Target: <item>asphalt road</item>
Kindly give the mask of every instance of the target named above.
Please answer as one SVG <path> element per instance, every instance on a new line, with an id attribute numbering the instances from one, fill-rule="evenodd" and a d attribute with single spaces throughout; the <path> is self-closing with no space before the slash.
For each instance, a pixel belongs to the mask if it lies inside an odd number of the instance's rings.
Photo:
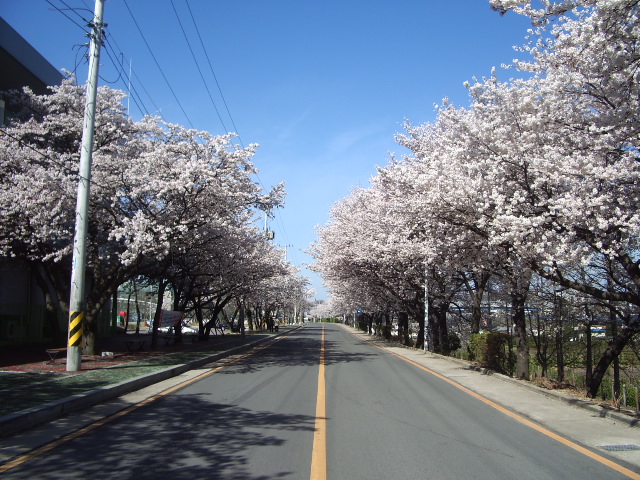
<path id="1" fill-rule="evenodd" d="M 94 420 L 109 419 L 49 445 L 3 473 L 2 478 L 47 479 L 238 479 L 316 479 L 325 474 L 328 479 L 520 479 L 610 479 L 629 478 L 502 413 L 437 377 L 363 341 L 337 325 L 311 324 L 255 352 L 193 372 L 185 379 L 192 383 L 167 394 L 161 393 L 167 386 L 156 386 L 153 392 L 140 393 L 141 404 L 135 404 L 112 419 L 106 411 L 94 413 Z M 326 420 L 317 416 L 317 405 L 326 408 Z M 16 441 L 30 442 L 28 435 L 16 437 Z M 77 419 L 67 418 L 67 431 Z M 318 380 L 324 370 L 324 383 Z"/>

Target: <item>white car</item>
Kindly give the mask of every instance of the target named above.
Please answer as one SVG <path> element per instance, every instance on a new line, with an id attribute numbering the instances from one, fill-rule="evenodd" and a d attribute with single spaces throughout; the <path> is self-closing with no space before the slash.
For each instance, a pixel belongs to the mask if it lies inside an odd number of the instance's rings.
<path id="1" fill-rule="evenodd" d="M 182 326 L 182 334 L 194 335 L 198 333 L 198 328 L 190 325 L 183 321 Z M 175 326 L 163 326 L 158 328 L 158 332 L 168 334 L 170 335 L 175 333 Z M 152 325 L 149 326 L 149 332 L 153 331 L 152 330 Z"/>

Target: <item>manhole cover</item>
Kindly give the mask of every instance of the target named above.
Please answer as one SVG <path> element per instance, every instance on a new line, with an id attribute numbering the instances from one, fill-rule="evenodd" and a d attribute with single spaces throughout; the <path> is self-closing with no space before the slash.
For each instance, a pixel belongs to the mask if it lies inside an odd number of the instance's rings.
<path id="1" fill-rule="evenodd" d="M 639 445 L 629 444 L 624 444 L 620 445 L 603 445 L 599 447 L 607 451 L 627 451 L 640 450 L 640 446 Z"/>

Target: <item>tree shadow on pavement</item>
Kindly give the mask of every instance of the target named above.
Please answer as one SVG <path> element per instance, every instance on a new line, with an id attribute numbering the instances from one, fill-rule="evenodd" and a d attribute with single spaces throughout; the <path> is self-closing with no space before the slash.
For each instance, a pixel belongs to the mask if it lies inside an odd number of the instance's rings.
<path id="1" fill-rule="evenodd" d="M 152 408 L 145 407 L 65 444 L 54 450 L 6 473 L 7 478 L 52 479 L 85 478 L 97 479 L 134 479 L 139 480 L 165 478 L 176 480 L 212 479 L 245 480 L 265 480 L 271 478 L 301 478 L 301 472 L 286 470 L 297 461 L 282 461 L 280 471 L 271 472 L 259 465 L 253 465 L 249 458 L 256 447 L 270 447 L 279 459 L 285 459 L 294 444 L 300 443 L 301 437 L 311 438 L 315 420 L 313 416 L 283 414 L 263 411 L 254 411 L 232 405 L 211 403 L 206 400 L 206 394 L 183 396 L 173 396 L 154 403 Z"/>
<path id="2" fill-rule="evenodd" d="M 315 366 L 319 364 L 321 341 L 320 331 L 308 328 L 296 334 L 294 338 L 282 338 L 264 348 L 257 350 L 255 355 L 250 356 L 246 360 L 242 360 L 230 367 L 224 369 L 219 373 L 226 374 L 248 373 L 275 366 L 283 367 L 304 366 Z M 353 352 L 347 352 L 340 348 L 336 342 L 325 339 L 325 365 L 331 365 L 345 363 L 369 361 L 380 354 L 376 352 L 364 352 L 360 350 Z"/>

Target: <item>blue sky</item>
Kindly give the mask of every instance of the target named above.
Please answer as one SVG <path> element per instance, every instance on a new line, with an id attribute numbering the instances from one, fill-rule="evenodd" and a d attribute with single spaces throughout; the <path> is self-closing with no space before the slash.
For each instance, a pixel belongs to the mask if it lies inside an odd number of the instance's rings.
<path id="1" fill-rule="evenodd" d="M 237 130 L 242 144 L 260 143 L 255 162 L 264 188 L 285 181 L 288 194 L 285 207 L 278 210 L 268 226 L 276 233 L 275 242 L 288 249 L 288 258 L 310 278 L 318 299 L 327 298 L 320 279 L 303 266 L 312 260 L 304 252 L 315 237 L 315 226 L 327 223 L 331 206 L 356 186 L 366 187 L 377 165 L 385 165 L 391 151 L 400 156 L 407 153 L 393 141 L 406 119 L 415 124 L 435 120 L 434 106 L 446 96 L 461 106 L 469 104 L 464 81 L 490 75 L 491 69 L 518 57 L 512 46 L 524 44 L 528 26 L 526 19 L 510 14 L 503 16 L 491 11 L 487 0 L 204 0 L 106 0 L 104 13 L 108 42 L 101 55 L 100 84 L 126 90 L 129 82 L 117 70 L 122 62 L 128 75 L 130 62 L 137 103 L 130 101 L 130 114 L 137 119 L 145 112 L 162 115 L 166 120 L 219 134 Z M 93 0 L 0 0 L 0 15 L 56 68 L 77 71 L 78 82 L 85 83 L 87 74 L 81 45 L 87 42 L 80 17 L 92 19 Z M 498 71 L 499 76 L 508 78 L 511 73 Z"/>

